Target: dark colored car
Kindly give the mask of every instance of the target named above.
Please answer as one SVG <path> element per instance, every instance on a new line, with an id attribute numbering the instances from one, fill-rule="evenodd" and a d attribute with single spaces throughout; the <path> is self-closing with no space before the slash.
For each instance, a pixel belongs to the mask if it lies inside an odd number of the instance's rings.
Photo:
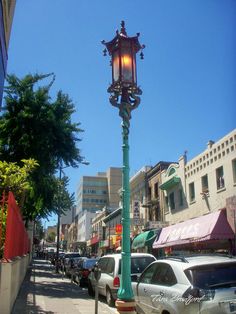
<path id="1" fill-rule="evenodd" d="M 81 286 L 87 286 L 88 282 L 88 277 L 91 271 L 99 259 L 97 258 L 88 258 L 84 257 L 86 258 L 82 258 L 78 261 L 74 274 L 74 280 Z"/>

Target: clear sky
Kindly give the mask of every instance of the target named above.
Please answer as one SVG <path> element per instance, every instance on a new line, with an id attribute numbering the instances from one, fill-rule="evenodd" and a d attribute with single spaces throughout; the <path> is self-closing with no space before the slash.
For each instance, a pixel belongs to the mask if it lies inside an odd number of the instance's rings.
<path id="1" fill-rule="evenodd" d="M 82 140 L 79 145 L 86 160 L 90 162 L 89 166 L 82 165 L 77 169 L 65 169 L 66 174 L 70 177 L 70 191 L 75 192 L 81 175 L 94 175 L 98 172 L 105 171 L 111 166 L 118 167 L 122 166 L 122 154 L 121 121 L 117 109 L 110 105 L 107 89 L 111 81 L 111 70 L 108 57 L 103 57 L 101 40 L 110 41 L 115 35 L 116 29 L 120 29 L 121 20 L 125 21 L 128 35 L 133 36 L 140 31 L 140 43 L 146 45 L 143 62 L 137 57 L 138 83 L 143 91 L 140 106 L 132 112 L 130 132 L 130 173 L 132 177 L 143 165 L 154 165 L 160 161 L 178 161 L 179 157 L 187 150 L 189 160 L 204 150 L 209 140 L 218 140 L 236 127 L 236 0 L 120 0 L 17 0 L 9 48 L 8 73 L 15 73 L 19 78 L 29 73 L 48 73 L 53 72 L 57 75 L 51 94 L 53 98 L 60 88 L 71 97 L 77 110 L 72 119 L 81 123 L 81 128 L 85 130 L 81 135 Z"/>

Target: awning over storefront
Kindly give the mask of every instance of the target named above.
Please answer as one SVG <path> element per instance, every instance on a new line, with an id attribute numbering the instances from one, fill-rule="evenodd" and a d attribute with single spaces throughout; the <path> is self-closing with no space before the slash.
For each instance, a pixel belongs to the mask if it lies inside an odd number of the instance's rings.
<path id="1" fill-rule="evenodd" d="M 99 241 L 99 237 L 97 236 L 95 236 L 91 238 L 90 241 L 90 245 L 94 245 L 98 243 Z"/>
<path id="2" fill-rule="evenodd" d="M 132 249 L 144 248 L 142 247 L 146 246 L 152 246 L 152 245 L 154 241 L 157 236 L 157 230 L 151 230 L 141 233 L 134 238 L 132 244 Z"/>
<path id="3" fill-rule="evenodd" d="M 109 240 L 105 239 L 107 240 L 100 241 L 99 244 L 99 248 L 107 248 L 109 245 Z"/>
<path id="4" fill-rule="evenodd" d="M 222 210 L 212 213 L 183 222 L 163 228 L 158 239 L 153 243 L 153 248 L 161 248 L 170 246 L 174 246 L 197 242 L 205 241 L 209 240 L 213 240 L 234 239 L 234 234 L 227 220 L 225 210 Z"/>
<path id="5" fill-rule="evenodd" d="M 168 190 L 172 188 L 180 182 L 180 177 L 176 176 L 174 176 L 167 181 L 160 185 L 160 189 L 164 190 Z"/>

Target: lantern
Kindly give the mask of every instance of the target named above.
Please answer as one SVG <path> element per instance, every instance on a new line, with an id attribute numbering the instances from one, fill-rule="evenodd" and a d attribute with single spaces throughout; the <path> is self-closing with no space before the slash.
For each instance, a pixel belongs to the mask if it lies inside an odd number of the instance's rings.
<path id="1" fill-rule="evenodd" d="M 105 56 L 107 51 L 111 57 L 112 73 L 112 84 L 110 89 L 117 91 L 121 91 L 123 87 L 132 89 L 137 86 L 136 63 L 136 56 L 137 52 L 145 47 L 144 45 L 141 46 L 138 40 L 139 33 L 134 37 L 128 37 L 125 28 L 125 24 L 123 20 L 121 23 L 121 29 L 119 33 L 117 30 L 115 38 L 109 42 L 101 41 L 107 48 L 103 51 Z M 141 51 L 141 58 L 143 58 L 143 54 Z"/>

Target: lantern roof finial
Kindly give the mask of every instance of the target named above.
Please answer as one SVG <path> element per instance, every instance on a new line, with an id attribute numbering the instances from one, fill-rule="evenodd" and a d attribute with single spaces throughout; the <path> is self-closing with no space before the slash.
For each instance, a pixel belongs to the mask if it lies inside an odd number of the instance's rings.
<path id="1" fill-rule="evenodd" d="M 125 27 L 125 23 L 122 19 L 121 24 L 120 34 L 122 37 L 122 35 L 127 37 L 127 35 Z"/>
<path id="2" fill-rule="evenodd" d="M 140 44 L 138 38 L 140 34 L 138 33 L 133 37 L 129 37 L 127 34 L 125 26 L 125 23 L 122 19 L 121 23 L 121 27 L 120 31 L 116 30 L 116 35 L 111 41 L 107 42 L 104 40 L 103 39 L 102 44 L 106 46 L 107 52 L 104 50 L 103 53 L 105 56 L 108 51 L 109 56 L 110 54 L 111 56 L 113 52 L 118 49 L 120 41 L 121 42 L 127 41 L 132 42 L 135 54 L 136 53 L 141 49 L 144 49 L 145 46 Z M 143 56 L 140 57 L 143 58 Z"/>

